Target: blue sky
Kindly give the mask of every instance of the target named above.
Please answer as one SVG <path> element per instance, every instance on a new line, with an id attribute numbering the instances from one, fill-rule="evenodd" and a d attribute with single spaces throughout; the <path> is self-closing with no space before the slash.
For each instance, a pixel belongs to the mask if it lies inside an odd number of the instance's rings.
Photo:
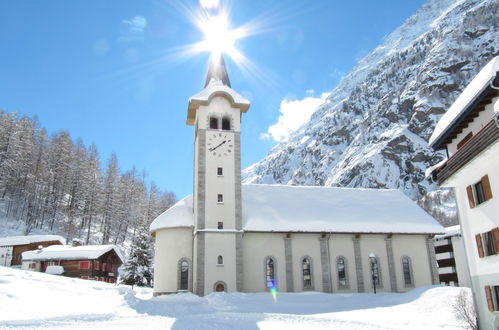
<path id="1" fill-rule="evenodd" d="M 67 128 L 74 139 L 81 137 L 87 145 L 94 143 L 98 146 L 103 166 L 112 151 L 117 153 L 121 169 L 145 169 L 150 180 L 182 197 L 192 193 L 193 127 L 185 125 L 188 98 L 202 89 L 207 68 L 208 53 L 187 56 L 179 51 L 182 47 L 203 40 L 203 35 L 186 14 L 200 9 L 198 1 L 66 0 L 1 0 L 0 5 L 0 109 L 29 116 L 37 115 L 41 125 L 51 132 Z M 292 127 L 307 118 L 306 111 L 334 88 L 344 74 L 423 4 L 423 0 L 343 1 L 331 0 L 231 1 L 222 0 L 222 5 L 229 8 L 232 29 L 252 21 L 260 28 L 258 33 L 237 41 L 235 47 L 253 63 L 249 71 L 240 68 L 231 58 L 226 58 L 232 88 L 252 101 L 249 112 L 242 117 L 242 164 L 243 168 L 263 158 L 279 140 L 284 140 Z"/>

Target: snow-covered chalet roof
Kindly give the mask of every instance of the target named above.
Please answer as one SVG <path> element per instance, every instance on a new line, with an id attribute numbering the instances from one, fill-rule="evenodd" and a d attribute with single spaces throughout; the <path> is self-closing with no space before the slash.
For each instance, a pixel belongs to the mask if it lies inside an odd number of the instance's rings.
<path id="1" fill-rule="evenodd" d="M 446 134 L 457 122 L 461 116 L 468 108 L 490 84 L 496 77 L 499 70 L 499 56 L 496 56 L 483 68 L 467 86 L 456 100 L 438 122 L 429 141 L 430 146 L 435 147 Z"/>
<path id="2" fill-rule="evenodd" d="M 445 227 L 445 234 L 435 236 L 436 239 L 442 239 L 451 237 L 461 235 L 461 229 L 460 225 L 453 225 L 455 226 Z"/>
<path id="3" fill-rule="evenodd" d="M 270 185 L 242 184 L 242 218 L 244 231 L 279 232 L 334 232 L 357 233 L 423 233 L 432 234 L 445 233 L 444 229 L 440 224 L 400 191 L 392 189 L 375 189 Z M 192 204 L 192 196 L 188 196 L 163 213 L 154 220 L 150 228 L 151 232 L 166 228 L 185 227 L 194 227 L 194 218 Z"/>
<path id="4" fill-rule="evenodd" d="M 109 251 L 114 250 L 123 263 L 125 260 L 119 248 L 114 245 L 91 245 L 74 247 L 69 245 L 51 245 L 53 246 L 46 247 L 40 250 L 27 251 L 22 253 L 22 261 L 31 260 L 69 260 L 96 259 Z"/>
<path id="5" fill-rule="evenodd" d="M 31 235 L 27 236 L 18 236 L 4 237 L 0 238 L 0 246 L 10 246 L 25 245 L 35 243 L 47 242 L 52 241 L 58 241 L 62 244 L 66 244 L 66 240 L 62 237 L 58 235 Z"/>
<path id="6" fill-rule="evenodd" d="M 188 110 L 187 123 L 189 125 L 194 125 L 195 118 L 195 114 L 199 106 L 208 104 L 211 98 L 216 95 L 220 95 L 227 96 L 230 100 L 233 106 L 241 109 L 242 112 L 246 112 L 250 105 L 250 101 L 246 99 L 239 94 L 220 80 L 212 79 L 206 87 L 200 92 L 189 98 Z"/>

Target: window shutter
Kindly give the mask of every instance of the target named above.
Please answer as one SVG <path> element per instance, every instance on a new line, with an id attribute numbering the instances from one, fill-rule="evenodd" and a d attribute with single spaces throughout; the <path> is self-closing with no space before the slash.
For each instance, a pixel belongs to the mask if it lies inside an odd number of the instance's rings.
<path id="1" fill-rule="evenodd" d="M 489 311 L 494 311 L 494 303 L 492 297 L 491 287 L 489 286 L 485 286 L 485 290 L 486 294 L 487 303 Z"/>
<path id="2" fill-rule="evenodd" d="M 481 180 L 483 187 L 484 192 L 485 200 L 488 200 L 492 198 L 493 197 L 492 194 L 489 180 L 488 175 L 485 175 Z"/>
<path id="3" fill-rule="evenodd" d="M 484 251 L 482 243 L 482 239 L 480 234 L 478 234 L 475 236 L 478 250 L 479 257 L 482 258 L 484 257 Z"/>
<path id="4" fill-rule="evenodd" d="M 475 207 L 475 203 L 473 195 L 473 189 L 471 185 L 468 185 L 466 189 L 469 202 L 470 208 L 474 208 Z"/>
<path id="5" fill-rule="evenodd" d="M 496 254 L 499 254 L 499 228 L 496 228 L 492 230 L 492 234 L 494 242 L 494 243 Z"/>

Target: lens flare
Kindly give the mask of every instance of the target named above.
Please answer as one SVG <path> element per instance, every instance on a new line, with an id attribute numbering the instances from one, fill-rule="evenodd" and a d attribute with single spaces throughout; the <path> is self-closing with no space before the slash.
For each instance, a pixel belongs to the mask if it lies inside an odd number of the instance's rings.
<path id="1" fill-rule="evenodd" d="M 272 296 L 275 303 L 277 302 L 277 287 L 275 282 L 272 282 L 269 286 L 269 291 Z"/>

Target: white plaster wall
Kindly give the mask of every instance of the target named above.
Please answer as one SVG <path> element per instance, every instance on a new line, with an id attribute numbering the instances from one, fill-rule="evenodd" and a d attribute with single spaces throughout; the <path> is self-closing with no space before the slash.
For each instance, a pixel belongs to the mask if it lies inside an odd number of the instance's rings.
<path id="1" fill-rule="evenodd" d="M 214 291 L 214 284 L 220 281 L 226 283 L 226 292 L 232 292 L 236 291 L 236 267 L 235 234 L 230 232 L 206 232 L 205 237 L 206 242 L 205 259 L 205 294 L 208 294 Z M 218 265 L 217 263 L 219 254 L 223 257 L 224 265 Z"/>
<path id="2" fill-rule="evenodd" d="M 192 261 L 192 228 L 168 228 L 156 231 L 155 250 L 154 288 L 154 293 L 164 293 L 177 292 L 178 278 L 178 263 L 181 258 L 187 258 Z"/>
<path id="3" fill-rule="evenodd" d="M 468 133 L 472 132 L 473 136 L 477 134 L 484 126 L 494 118 L 494 109 L 493 109 L 495 101 L 499 98 L 496 97 L 492 103 L 485 106 L 485 109 L 480 113 L 479 117 L 476 118 L 470 123 L 468 125 L 457 137 L 453 139 L 451 143 L 447 146 L 450 158 L 457 150 L 457 145 Z"/>
<path id="4" fill-rule="evenodd" d="M 432 285 L 432 278 L 426 243 L 426 235 L 392 235 L 392 245 L 393 249 L 395 270 L 397 282 L 397 292 L 403 292 L 408 291 L 416 287 Z M 402 256 L 407 255 L 411 260 L 412 272 L 414 285 L 406 287 L 404 279 L 402 264 Z"/>
<path id="5" fill-rule="evenodd" d="M 246 232 L 243 236 L 243 263 L 244 275 L 243 292 L 260 292 L 265 291 L 266 287 L 265 280 L 265 270 L 264 265 L 266 257 L 273 256 L 276 261 L 276 278 L 278 287 L 278 291 L 284 292 L 286 289 L 284 244 L 284 239 L 285 235 L 280 233 L 258 233 Z"/>
<path id="6" fill-rule="evenodd" d="M 226 156 L 218 157 L 218 155 L 214 157 L 207 146 L 206 151 L 206 201 L 205 205 L 206 219 L 206 228 L 217 229 L 217 222 L 222 221 L 224 224 L 224 229 L 235 229 L 235 176 L 234 147 L 231 148 L 233 152 Z M 207 130 L 207 141 L 210 136 L 221 134 L 229 137 L 232 141 L 232 145 L 235 146 L 233 132 L 213 130 Z M 223 167 L 223 176 L 217 176 L 217 167 Z M 223 194 L 223 203 L 217 203 L 217 194 Z"/>
<path id="7" fill-rule="evenodd" d="M 466 253 L 469 262 L 470 276 L 493 274 L 497 274 L 499 267 L 499 255 L 487 256 L 483 258 L 479 258 L 476 244 L 475 235 L 479 233 L 483 233 L 499 226 L 499 141 L 497 141 L 465 166 L 444 182 L 443 186 L 448 187 L 455 187 L 455 192 Z M 486 174 L 488 175 L 491 187 L 493 198 L 479 205 L 474 208 L 470 208 L 467 196 L 466 187 L 476 183 Z"/>
<path id="8" fill-rule="evenodd" d="M 465 253 L 464 244 L 463 240 L 461 236 L 453 236 L 451 238 L 453 249 L 453 253 L 456 265 L 456 270 L 458 277 L 459 282 L 459 286 L 471 287 L 471 281 L 469 273 L 467 258 Z"/>
<path id="9" fill-rule="evenodd" d="M 350 234 L 332 234 L 329 244 L 330 250 L 330 258 L 332 278 L 333 292 L 358 292 L 357 283 L 357 278 L 355 258 L 353 241 L 354 235 Z M 340 256 L 345 257 L 347 262 L 346 268 L 346 272 L 348 284 L 348 288 L 339 287 L 338 276 L 338 271 L 336 263 L 336 259 Z"/>
<path id="10" fill-rule="evenodd" d="M 314 233 L 307 234 L 303 233 L 304 234 L 291 234 L 291 241 L 293 260 L 293 281 L 294 291 L 297 292 L 303 291 L 302 259 L 306 256 L 310 257 L 312 262 L 312 267 L 311 271 L 312 279 L 312 286 L 314 291 L 322 291 L 322 268 L 320 254 L 320 242 L 319 240 L 320 234 Z M 282 243 L 284 246 L 284 239 Z M 284 261 L 284 268 L 285 266 L 285 259 Z"/>

